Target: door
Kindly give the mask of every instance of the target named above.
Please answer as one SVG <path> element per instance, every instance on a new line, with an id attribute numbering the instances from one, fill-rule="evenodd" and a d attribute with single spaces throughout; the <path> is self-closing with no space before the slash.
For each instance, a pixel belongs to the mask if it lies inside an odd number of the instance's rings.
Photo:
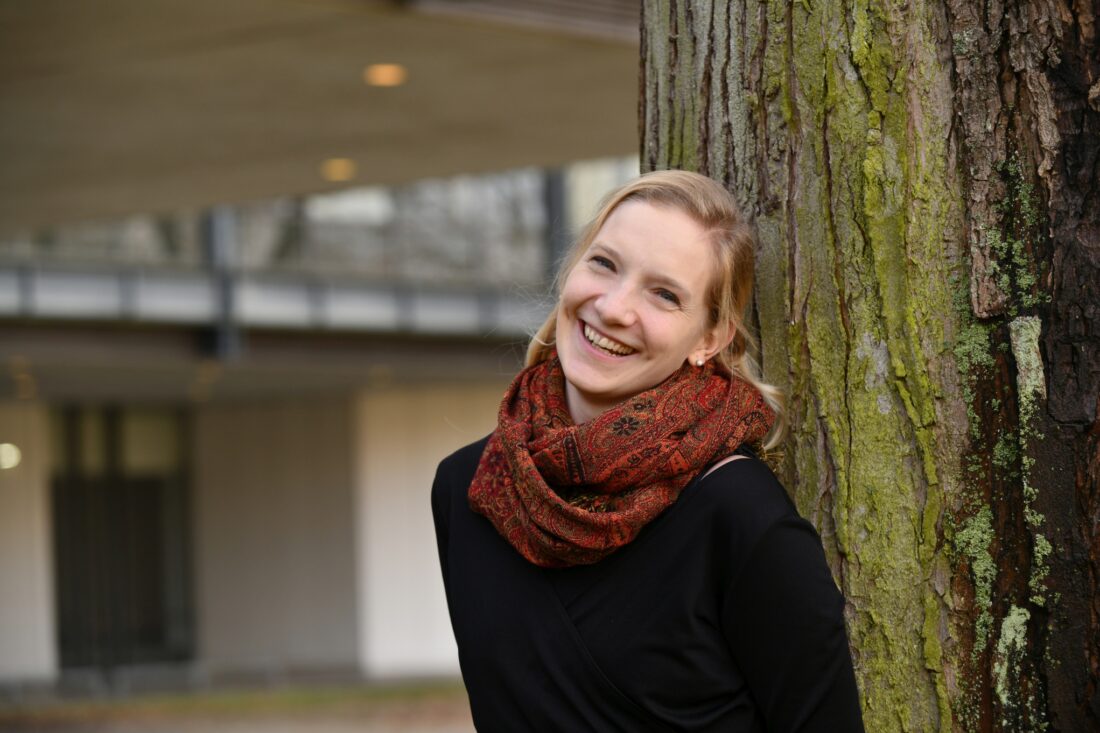
<path id="1" fill-rule="evenodd" d="M 59 648 L 63 668 L 97 668 L 106 672 L 119 666 L 187 660 L 193 652 L 193 617 L 191 613 L 185 414 L 179 409 L 71 406 L 57 410 L 52 416 L 53 470 L 52 489 Z"/>

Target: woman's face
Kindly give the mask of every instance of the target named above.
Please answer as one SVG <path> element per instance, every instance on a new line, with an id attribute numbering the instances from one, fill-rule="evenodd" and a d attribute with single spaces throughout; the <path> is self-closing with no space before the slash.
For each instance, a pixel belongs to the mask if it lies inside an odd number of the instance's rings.
<path id="1" fill-rule="evenodd" d="M 686 361 L 707 358 L 724 346 L 721 333 L 708 324 L 707 294 L 716 260 L 703 228 L 688 215 L 672 207 L 652 205 L 643 201 L 626 201 L 611 213 L 589 247 L 563 283 L 556 325 L 556 349 L 564 371 L 570 411 L 575 422 L 583 423 L 622 401 L 662 382 Z"/>

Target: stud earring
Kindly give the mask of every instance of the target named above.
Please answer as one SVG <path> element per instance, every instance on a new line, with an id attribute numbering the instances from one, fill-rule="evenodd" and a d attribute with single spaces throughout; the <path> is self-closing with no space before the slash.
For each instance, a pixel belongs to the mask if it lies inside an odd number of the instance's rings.
<path id="1" fill-rule="evenodd" d="M 701 367 L 705 364 L 705 360 L 701 358 L 697 358 L 695 363 L 697 367 Z"/>

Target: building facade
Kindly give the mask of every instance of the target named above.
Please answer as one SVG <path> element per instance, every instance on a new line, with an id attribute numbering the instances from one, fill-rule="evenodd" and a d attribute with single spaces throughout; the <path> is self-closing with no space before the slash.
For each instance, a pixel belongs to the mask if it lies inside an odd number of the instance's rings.
<path id="1" fill-rule="evenodd" d="M 503 390 L 520 366 L 526 338 L 545 315 L 554 261 L 574 222 L 590 216 L 598 194 L 636 173 L 636 159 L 616 158 L 562 167 L 420 182 L 397 188 L 373 187 L 160 217 L 142 217 L 10 238 L 1 243 L 0 281 L 6 282 L 0 343 L 9 398 L 0 402 L 0 439 L 18 459 L 0 474 L 0 684 L 15 691 L 43 685 L 129 689 L 167 684 L 207 685 L 224 680 L 382 679 L 456 675 L 457 660 L 444 599 L 428 499 L 436 463 L 448 453 L 492 430 Z"/>

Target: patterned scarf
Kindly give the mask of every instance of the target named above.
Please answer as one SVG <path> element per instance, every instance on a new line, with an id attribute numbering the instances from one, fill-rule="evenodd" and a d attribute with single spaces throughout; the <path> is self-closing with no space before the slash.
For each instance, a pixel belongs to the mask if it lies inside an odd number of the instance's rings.
<path id="1" fill-rule="evenodd" d="M 497 428 L 488 441 L 468 493 L 469 507 L 488 518 L 501 535 L 529 561 L 545 568 L 595 563 L 634 539 L 641 529 L 670 506 L 697 472 L 746 443 L 757 443 L 768 433 L 775 416 L 757 390 L 710 361 L 702 368 L 687 365 L 657 386 L 632 397 L 583 424 L 575 426 L 567 408 L 564 376 L 557 356 L 521 371 L 508 389 L 501 404 Z"/>

